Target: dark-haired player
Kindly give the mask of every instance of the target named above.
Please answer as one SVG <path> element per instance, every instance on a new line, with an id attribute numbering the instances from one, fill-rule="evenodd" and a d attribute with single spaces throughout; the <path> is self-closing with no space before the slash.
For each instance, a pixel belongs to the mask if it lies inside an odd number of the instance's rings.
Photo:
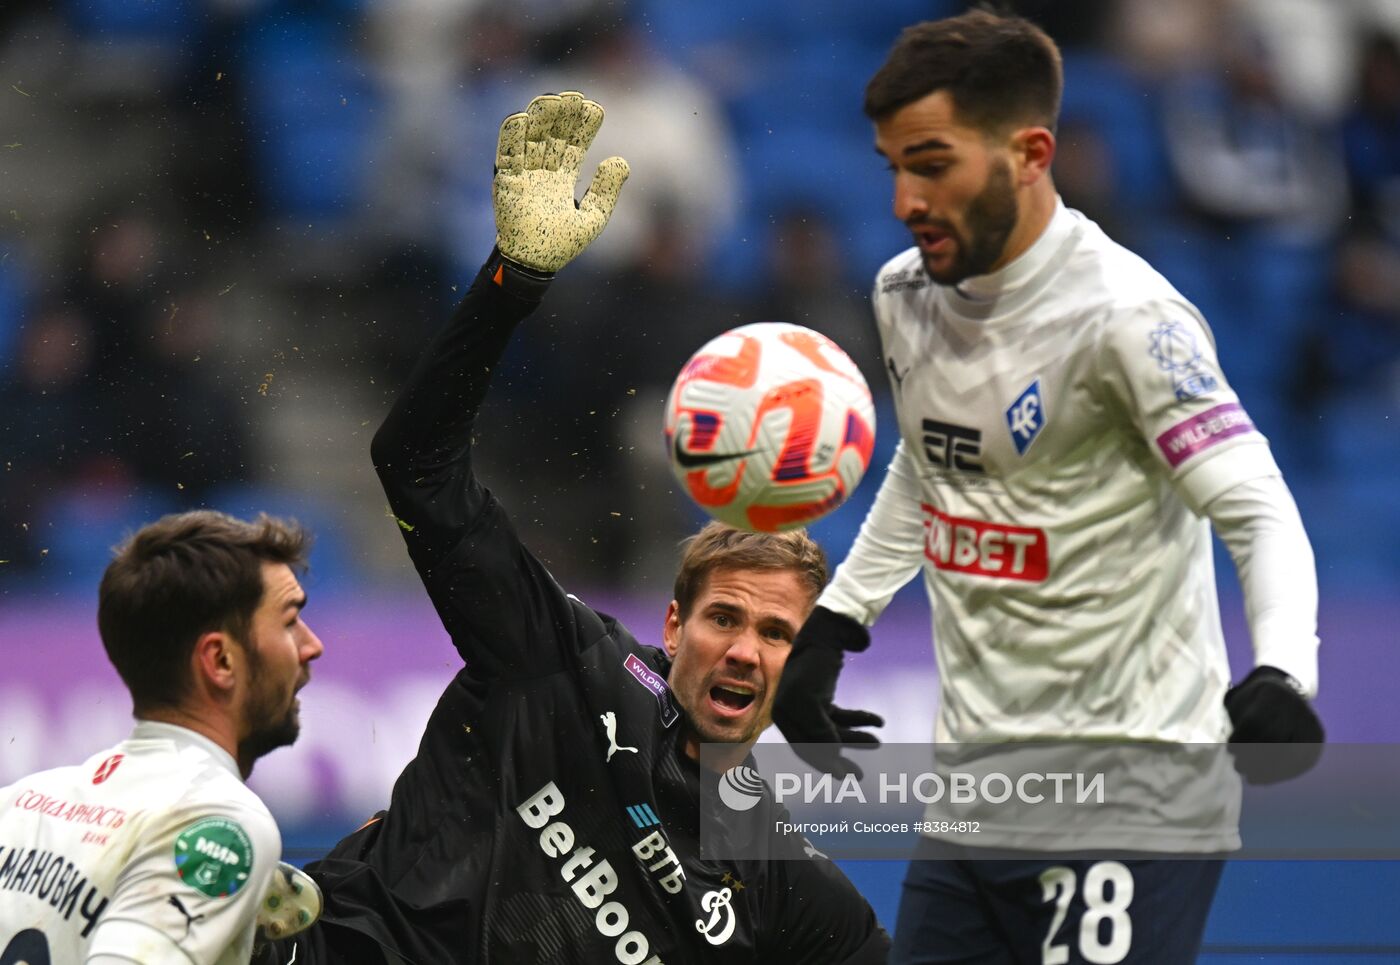
<path id="1" fill-rule="evenodd" d="M 297 692 L 310 680 L 309 662 L 321 656 L 323 645 L 300 617 L 306 598 L 293 569 L 304 565 L 311 537 L 299 527 L 266 517 L 250 523 L 207 510 L 169 516 L 144 527 L 123 545 L 105 571 L 99 594 L 98 623 L 106 653 L 130 692 L 137 724 L 129 738 L 78 765 L 43 771 L 0 790 L 0 963 L 115 965 L 187 965 L 192 962 L 235 965 L 249 961 L 263 896 L 273 895 L 272 931 L 283 935 L 310 922 L 319 903 L 308 881 L 303 901 L 293 893 L 303 882 L 290 866 L 278 867 L 282 840 L 267 807 L 244 783 L 258 757 L 296 740 L 299 728 Z"/>
<path id="2" fill-rule="evenodd" d="M 903 438 L 860 534 L 795 644 L 774 716 L 790 742 L 831 742 L 825 765 L 848 767 L 835 748 L 870 736 L 853 730 L 866 717 L 831 705 L 843 652 L 865 649 L 870 627 L 899 588 L 922 571 L 931 606 L 940 679 L 936 741 L 977 743 L 1061 740 L 1179 742 L 1321 741 L 1323 732 L 1307 700 L 1317 689 L 1316 584 L 1312 551 L 1278 467 L 1220 368 L 1206 320 L 1158 272 L 1060 201 L 1050 176 L 1062 80 L 1060 54 L 1050 38 L 1024 19 L 978 11 L 906 29 L 866 89 L 865 109 L 892 175 L 894 213 L 909 229 L 915 245 L 886 263 L 876 280 L 872 299 Z M 1193 961 L 1220 870 L 1219 861 L 979 861 L 915 860 L 907 877 L 895 939 L 898 962 Z M 1211 551 L 1212 525 L 1234 556 L 1244 593 L 1257 666 L 1232 691 L 1220 624 Z M 984 833 L 924 840 L 922 857 L 976 858 L 979 846 L 1003 844 Z M 1193 834 L 1187 805 L 1173 853 L 1204 854 L 1228 849 L 1229 835 Z"/>

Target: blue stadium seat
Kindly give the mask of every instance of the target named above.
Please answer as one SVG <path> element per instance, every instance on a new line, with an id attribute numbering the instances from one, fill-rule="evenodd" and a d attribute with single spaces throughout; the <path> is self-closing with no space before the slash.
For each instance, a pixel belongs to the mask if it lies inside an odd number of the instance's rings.
<path id="1" fill-rule="evenodd" d="M 258 135 L 254 141 L 262 191 L 276 211 L 285 216 L 333 221 L 349 213 L 365 196 L 368 169 L 380 115 L 380 96 L 365 67 L 358 62 L 339 26 L 309 18 L 284 18 L 253 27 L 247 40 L 244 67 L 252 123 Z"/>
<path id="2" fill-rule="evenodd" d="M 1400 503 L 1395 499 L 1394 474 L 1388 477 L 1372 476 L 1352 479 L 1332 478 L 1320 481 L 1292 480 L 1291 486 L 1316 556 L 1319 581 L 1324 597 L 1373 593 L 1388 594 L 1400 583 Z"/>
<path id="3" fill-rule="evenodd" d="M 860 139 L 869 149 L 872 137 L 870 124 L 861 111 L 865 80 L 877 69 L 885 51 L 877 47 L 829 38 L 824 42 L 805 43 L 787 49 L 769 51 L 759 65 L 746 90 L 733 97 L 730 110 L 737 137 L 748 142 L 800 130 Z"/>
<path id="4" fill-rule="evenodd" d="M 1400 405 L 1385 388 L 1358 392 L 1324 406 L 1317 414 L 1330 470 L 1336 477 L 1355 484 L 1375 480 L 1393 484 L 1400 479 Z M 1400 499 L 1395 499 L 1396 506 L 1400 508 Z"/>
<path id="5" fill-rule="evenodd" d="M 39 580 L 48 590 L 70 590 L 74 592 L 94 592 L 111 557 L 113 549 L 143 525 L 180 508 L 172 497 L 141 487 L 71 489 L 58 494 L 43 507 L 36 525 L 41 549 L 48 549 L 39 567 Z"/>
<path id="6" fill-rule="evenodd" d="M 1065 83 L 1060 122 L 1086 124 L 1098 132 L 1112 152 L 1117 173 L 1117 202 L 1130 211 L 1157 210 L 1172 202 L 1175 196 L 1153 90 L 1132 73 L 1120 60 L 1106 55 L 1065 50 L 1063 54 Z"/>
<path id="7" fill-rule="evenodd" d="M 0 382 L 4 382 L 4 374 L 17 349 L 20 329 L 26 306 L 26 277 L 22 260 L 18 255 L 19 243 L 12 239 L 0 239 Z"/>
<path id="8" fill-rule="evenodd" d="M 1259 402 L 1267 400 L 1281 408 L 1293 391 L 1293 381 L 1301 362 L 1309 326 L 1319 316 L 1326 289 L 1327 257 L 1318 249 L 1275 244 L 1243 236 L 1225 240 L 1203 241 L 1222 301 L 1215 314 L 1208 315 L 1217 339 L 1220 356 L 1231 381 L 1243 397 Z"/>
<path id="9" fill-rule="evenodd" d="M 697 50 L 718 45 L 741 47 L 748 43 L 761 44 L 765 36 L 772 36 L 773 23 L 765 4 L 753 4 L 747 0 L 711 0 L 705 3 L 677 2 L 673 0 L 643 0 L 633 16 L 656 48 L 686 64 Z"/>
<path id="10" fill-rule="evenodd" d="M 1190 225 L 1169 220 L 1151 222 L 1140 234 L 1135 250 L 1203 313 L 1213 329 L 1221 325 L 1229 325 L 1229 300 L 1226 280 L 1221 278 L 1217 268 L 1220 256 L 1216 241 Z"/>
<path id="11" fill-rule="evenodd" d="M 106 43 L 136 42 L 154 44 L 164 47 L 177 48 L 187 43 L 196 20 L 196 0 L 142 0 L 136 3 L 129 0 L 66 0 L 67 23 L 81 36 Z"/>
<path id="12" fill-rule="evenodd" d="M 814 204 L 827 210 L 834 220 L 845 224 L 871 217 L 892 220 L 890 179 L 880 158 L 874 152 L 867 134 L 839 136 L 829 132 L 795 125 L 788 129 L 775 129 L 770 135 L 746 140 L 740 161 L 749 203 L 768 213 L 796 204 Z"/>
<path id="13" fill-rule="evenodd" d="M 922 21 L 942 18 L 962 12 L 967 5 L 959 0 L 882 0 L 878 3 L 813 3 L 808 0 L 772 0 L 768 5 L 784 36 L 815 41 L 837 37 L 868 42 L 887 50 L 903 28 Z M 871 73 L 856 75 L 856 81 L 862 86 Z"/>
<path id="14" fill-rule="evenodd" d="M 1256 239 L 1243 240 L 1229 247 L 1238 267 L 1235 273 L 1240 300 L 1239 308 L 1251 321 L 1259 344 L 1269 348 L 1259 355 L 1273 356 L 1276 370 L 1284 371 L 1297 352 L 1306 327 L 1321 314 L 1330 281 L 1331 259 L 1324 245 L 1285 245 Z"/>
<path id="15" fill-rule="evenodd" d="M 771 241 L 772 229 L 771 215 L 759 212 L 753 202 L 746 200 L 740 207 L 739 218 L 714 247 L 705 272 L 706 278 L 721 290 L 727 292 L 749 291 L 761 284 L 765 274 L 765 261 Z"/>
<path id="16" fill-rule="evenodd" d="M 807 0 L 775 0 L 769 3 L 754 3 L 747 0 L 714 0 L 704 3 L 689 3 L 682 0 L 643 0 L 634 16 L 657 47 L 686 64 L 698 50 L 722 44 L 751 51 L 755 60 L 771 56 L 781 45 L 802 45 L 828 42 L 834 37 L 879 48 L 880 56 L 868 70 L 847 78 L 860 90 L 902 28 L 924 20 L 935 19 L 959 12 L 966 6 L 961 0 L 883 0 L 879 3 L 811 3 Z"/>

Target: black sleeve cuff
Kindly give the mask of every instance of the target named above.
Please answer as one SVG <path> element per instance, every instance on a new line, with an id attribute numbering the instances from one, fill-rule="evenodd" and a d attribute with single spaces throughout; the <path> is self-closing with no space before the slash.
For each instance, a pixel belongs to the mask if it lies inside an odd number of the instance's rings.
<path id="1" fill-rule="evenodd" d="M 539 302 L 555 276 L 554 272 L 544 272 L 521 265 L 505 257 L 498 248 L 493 248 L 480 274 L 505 292 L 522 300 L 534 304 Z"/>

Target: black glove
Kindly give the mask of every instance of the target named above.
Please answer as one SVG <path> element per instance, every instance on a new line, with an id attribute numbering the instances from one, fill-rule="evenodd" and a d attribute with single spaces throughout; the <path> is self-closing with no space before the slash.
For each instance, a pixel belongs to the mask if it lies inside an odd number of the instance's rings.
<path id="1" fill-rule="evenodd" d="M 1325 734 L 1320 720 L 1294 679 L 1279 668 L 1259 665 L 1242 681 L 1227 692 L 1224 703 L 1233 725 L 1230 744 L 1237 769 L 1250 784 L 1269 784 L 1297 777 L 1311 768 L 1321 756 Z"/>
<path id="2" fill-rule="evenodd" d="M 835 688 L 843 662 L 843 651 L 860 652 L 869 647 L 869 630 L 850 618 L 817 605 L 795 639 L 780 681 L 773 711 L 774 722 L 797 753 L 811 765 L 840 778 L 852 773 L 859 779 L 864 776 L 861 767 L 840 754 L 842 746 L 876 747 L 881 743 L 875 735 L 855 728 L 884 725 L 884 718 L 866 711 L 844 709 L 833 705 Z"/>

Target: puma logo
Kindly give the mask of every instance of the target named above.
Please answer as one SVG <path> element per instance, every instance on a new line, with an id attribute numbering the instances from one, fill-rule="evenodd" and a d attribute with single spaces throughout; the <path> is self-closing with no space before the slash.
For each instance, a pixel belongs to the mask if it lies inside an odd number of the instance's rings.
<path id="1" fill-rule="evenodd" d="M 606 761 L 610 762 L 614 754 L 619 751 L 625 751 L 637 753 L 638 749 L 634 747 L 621 746 L 617 743 L 616 734 L 617 720 L 614 712 L 609 711 L 599 716 L 604 725 L 609 745 Z"/>
<path id="2" fill-rule="evenodd" d="M 206 915 L 202 914 L 191 916 L 179 898 L 172 894 L 168 899 L 168 903 L 172 905 L 186 920 L 186 929 L 180 940 L 181 941 L 188 937 L 193 924 L 204 919 Z"/>
<path id="3" fill-rule="evenodd" d="M 895 360 L 891 358 L 887 362 L 887 367 L 896 384 L 896 391 L 902 390 L 902 386 L 904 379 L 908 374 L 912 367 L 908 365 L 902 373 L 898 371 Z"/>

